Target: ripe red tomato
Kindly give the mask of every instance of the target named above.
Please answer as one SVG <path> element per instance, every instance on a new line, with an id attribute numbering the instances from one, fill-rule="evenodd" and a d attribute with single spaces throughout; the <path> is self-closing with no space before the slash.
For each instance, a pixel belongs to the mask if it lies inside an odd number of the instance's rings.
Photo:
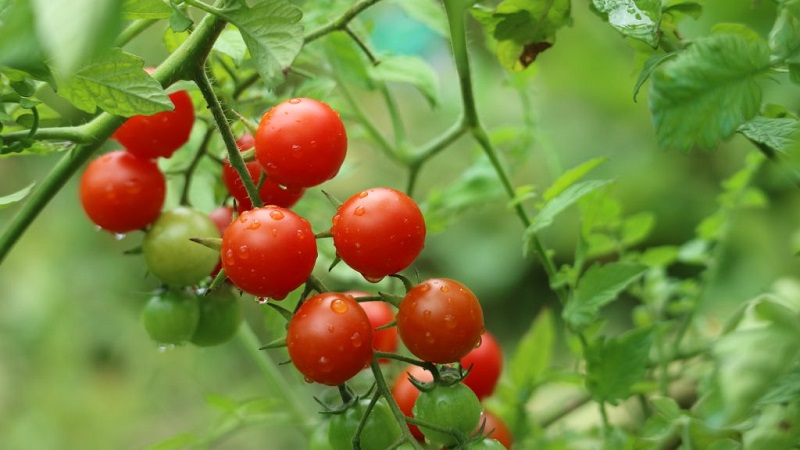
<path id="1" fill-rule="evenodd" d="M 424 247 L 426 231 L 423 215 L 414 200 L 401 192 L 390 188 L 372 188 L 352 196 L 340 206 L 332 220 L 331 232 L 338 256 L 349 266 L 360 273 L 369 281 L 378 281 L 385 276 L 396 273 L 408 267 L 416 258 Z"/>
<path id="2" fill-rule="evenodd" d="M 397 332 L 396 326 L 379 330 L 374 330 L 395 321 L 395 315 L 390 305 L 383 301 L 367 301 L 358 303 L 366 313 L 373 329 L 373 339 L 372 346 L 374 350 L 385 352 L 396 352 L 398 343 Z M 370 296 L 367 293 L 358 291 L 349 291 L 345 293 L 356 298 Z M 387 362 L 389 361 L 382 357 L 381 362 Z"/>
<path id="3" fill-rule="evenodd" d="M 473 349 L 465 356 L 461 360 L 461 365 L 466 369 L 471 367 L 471 370 L 463 382 L 481 399 L 490 396 L 493 392 L 501 373 L 503 364 L 503 358 L 502 349 L 492 334 L 487 331 L 481 336 L 480 345 Z"/>
<path id="4" fill-rule="evenodd" d="M 398 406 L 405 416 L 413 418 L 414 416 L 412 410 L 420 392 L 409 380 L 409 376 L 413 376 L 416 379 L 423 382 L 428 382 L 433 380 L 433 376 L 430 372 L 419 366 L 415 365 L 409 365 L 397 377 L 392 387 L 392 395 Z M 415 425 L 408 424 L 409 429 L 414 437 L 419 440 L 425 439 L 422 433 Z"/>
<path id="5" fill-rule="evenodd" d="M 294 205 L 302 196 L 304 192 L 304 188 L 289 189 L 282 187 L 268 177 L 259 188 L 259 197 L 265 205 L 274 205 L 288 208 Z M 237 201 L 237 209 L 240 214 L 254 207 L 241 179 L 235 170 L 226 159 L 222 171 L 222 179 L 229 192 Z M 262 172 L 261 165 L 256 161 L 246 162 L 246 167 L 253 182 L 258 186 Z M 253 147 L 254 139 L 251 134 L 245 134 L 237 141 L 237 145 L 241 151 L 247 150 Z"/>
<path id="6" fill-rule="evenodd" d="M 478 424 L 478 429 L 485 419 L 484 432 L 491 439 L 499 441 L 506 449 L 510 449 L 513 442 L 513 438 L 509 429 L 503 420 L 488 410 L 484 409 Z"/>
<path id="7" fill-rule="evenodd" d="M 345 128 L 338 113 L 324 103 L 308 98 L 295 98 L 281 103 L 273 107 L 262 116 L 255 138 L 256 158 L 271 179 L 275 182 L 289 188 L 310 187 L 318 185 L 334 177 L 338 172 L 345 158 L 347 147 L 347 140 Z"/>
<path id="8" fill-rule="evenodd" d="M 352 296 L 340 293 L 324 293 L 309 298 L 298 309 L 289 324 L 286 341 L 289 356 L 296 367 L 308 380 L 332 386 L 338 385 L 350 379 L 370 363 L 373 353 L 370 343 L 372 339 L 372 327 L 366 314 Z"/>
<path id="9" fill-rule="evenodd" d="M 118 150 L 103 155 L 91 162 L 82 175 L 80 183 L 80 198 L 84 211 L 95 224 L 109 231 L 123 233 L 144 228 L 157 219 L 164 203 L 166 192 L 166 182 L 157 165 L 152 161 L 138 158 L 128 152 Z"/>
<path id="10" fill-rule="evenodd" d="M 466 286 L 452 279 L 443 279 L 430 279 L 412 288 L 400 303 L 397 318 L 397 328 L 401 339 L 412 354 L 426 361 L 441 364 L 457 362 L 480 343 L 481 334 L 485 331 L 482 309 L 477 298 Z"/>
<path id="11" fill-rule="evenodd" d="M 308 221 L 290 210 L 275 206 L 267 206 L 246 211 L 229 225 L 222 238 L 221 254 L 223 267 L 228 278 L 238 287 L 244 291 L 260 297 L 269 297 L 278 300 L 283 298 L 306 281 L 312 272 L 317 256 L 316 242 L 311 226 Z"/>
<path id="12" fill-rule="evenodd" d="M 179 91 L 168 95 L 175 107 L 174 110 L 160 112 L 150 116 L 133 116 L 114 132 L 112 137 L 120 143 L 129 152 L 139 157 L 153 159 L 160 157 L 169 158 L 178 149 L 188 141 L 195 120 L 194 107 L 189 94 L 185 91 Z"/>

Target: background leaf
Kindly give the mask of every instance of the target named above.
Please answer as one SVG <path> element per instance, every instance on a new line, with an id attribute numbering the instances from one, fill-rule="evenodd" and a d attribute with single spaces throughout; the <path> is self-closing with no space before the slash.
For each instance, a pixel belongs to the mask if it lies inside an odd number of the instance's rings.
<path id="1" fill-rule="evenodd" d="M 12 205 L 24 199 L 30 192 L 36 184 L 32 183 L 26 187 L 15 192 L 4 196 L 0 196 L 0 209 L 2 209 Z"/>
<path id="2" fill-rule="evenodd" d="M 652 331 L 648 329 L 635 329 L 611 339 L 597 341 L 586 350 L 587 373 L 586 384 L 593 397 L 598 401 L 614 404 L 619 400 L 624 399 L 631 395 L 633 385 L 644 379 L 652 340 Z"/>
<path id="3" fill-rule="evenodd" d="M 596 9 L 606 15 L 610 25 L 624 35 L 644 42 L 653 47 L 657 47 L 659 40 L 659 28 L 661 16 L 661 0 L 592 0 Z"/>
<path id="4" fill-rule="evenodd" d="M 647 270 L 646 266 L 633 263 L 621 263 L 617 262 L 601 266 L 597 264 L 591 266 L 579 280 L 573 296 L 568 302 L 563 311 L 563 316 L 565 320 L 573 329 L 578 330 L 584 329 L 593 322 L 600 308 L 616 299 L 618 295 Z"/>
<path id="5" fill-rule="evenodd" d="M 430 65 L 421 58 L 414 56 L 391 56 L 382 58 L 377 66 L 371 67 L 371 73 L 374 77 L 383 81 L 406 83 L 410 84 L 419 90 L 431 106 L 437 105 L 439 101 L 439 82 L 437 74 Z"/>

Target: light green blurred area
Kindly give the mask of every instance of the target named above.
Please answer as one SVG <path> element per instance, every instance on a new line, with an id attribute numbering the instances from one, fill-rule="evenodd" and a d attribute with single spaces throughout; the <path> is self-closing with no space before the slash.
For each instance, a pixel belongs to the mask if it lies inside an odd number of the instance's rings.
<path id="1" fill-rule="evenodd" d="M 139 243 L 141 236 L 135 233 L 119 241 L 107 233 L 96 231 L 80 209 L 75 178 L 53 199 L 0 267 L 0 448 L 12 450 L 45 449 L 138 449 L 184 432 L 205 432 L 221 415 L 204 400 L 211 393 L 241 401 L 270 395 L 270 389 L 239 341 L 208 349 L 188 347 L 161 351 L 147 337 L 139 322 L 139 310 L 157 282 L 147 275 L 141 256 L 121 254 Z M 634 104 L 631 93 L 638 74 L 633 52 L 619 35 L 589 12 L 585 2 L 574 2 L 574 27 L 560 31 L 556 45 L 541 55 L 526 77 L 534 107 L 534 144 L 524 165 L 513 167 L 514 184 L 545 188 L 558 172 L 600 155 L 611 159 L 593 175 L 617 180 L 612 193 L 621 200 L 627 214 L 650 210 L 657 215 L 657 227 L 646 245 L 680 244 L 692 238 L 696 224 L 715 210 L 720 181 L 740 168 L 751 147 L 738 136 L 711 153 L 677 153 L 656 149 L 644 88 Z M 443 232 L 430 235 L 417 267 L 420 277 L 443 276 L 461 280 L 478 294 L 484 305 L 487 325 L 509 352 L 541 307 L 555 304 L 539 266 L 522 255 L 522 226 L 502 201 L 472 209 Z M 791 173 L 782 167 L 771 167 L 758 180 L 772 201 L 766 209 L 740 212 L 735 222 L 718 279 L 703 306 L 713 319 L 724 317 L 735 305 L 768 288 L 777 278 L 797 276 L 800 267 L 789 251 L 791 238 L 800 223 L 799 191 L 790 184 Z M 423 144 L 454 122 L 460 106 L 455 75 L 446 44 L 430 34 L 425 53 L 440 75 L 442 104 L 432 111 L 417 92 L 406 86 L 393 86 L 412 142 Z M 356 124 L 348 123 L 352 146 L 340 176 L 321 187 L 342 199 L 373 185 L 405 186 L 405 172 L 379 152 Z M 477 49 L 472 53 L 480 115 L 490 130 L 522 123 L 520 98 L 491 54 Z M 703 21 L 684 23 L 687 38 L 707 33 L 710 24 L 722 19 L 747 23 L 766 36 L 771 15 L 769 1 L 754 9 L 749 1 L 708 0 Z M 260 449 L 302 448 L 308 438 L 286 423 L 268 421 L 218 441 L 211 448 Z M 421 172 L 417 198 L 422 201 L 431 190 L 444 188 L 474 161 L 478 149 L 464 137 L 434 159 Z M 12 192 L 44 177 L 59 156 L 0 159 L 0 193 Z M 574 212 L 565 215 L 542 236 L 561 262 L 570 262 L 579 221 Z M 279 321 L 245 296 L 247 318 L 264 342 L 281 334 Z M 334 213 L 317 187 L 297 207 L 320 232 Z M 323 264 L 316 272 L 335 289 L 370 287 L 341 264 L 328 275 Z M 766 97 L 798 111 L 800 95 L 795 85 L 764 83 Z M 378 94 L 357 92 L 362 105 L 383 130 L 390 130 L 390 120 Z M 156 64 L 162 54 L 156 29 L 137 40 L 131 50 L 152 52 L 147 62 Z M 306 385 L 290 366 L 281 367 L 313 412 L 316 387 Z M 405 41 L 387 22 L 382 28 L 380 39 Z M 629 304 L 612 309 L 621 323 L 629 321 Z M 10 220 L 17 208 L 0 210 L 0 229 Z M 390 17 L 398 11 L 387 7 L 373 12 L 374 17 Z M 321 253 L 332 254 L 331 242 L 320 242 Z M 473 32 L 471 41 L 477 48 L 484 38 Z M 269 352 L 264 356 L 284 360 L 282 352 Z"/>

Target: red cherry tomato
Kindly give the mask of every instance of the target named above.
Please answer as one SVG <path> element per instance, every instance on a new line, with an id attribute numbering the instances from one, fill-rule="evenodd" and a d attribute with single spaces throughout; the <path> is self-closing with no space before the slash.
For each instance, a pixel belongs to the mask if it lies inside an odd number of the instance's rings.
<path id="1" fill-rule="evenodd" d="M 396 273 L 408 267 L 416 258 L 424 246 L 426 231 L 423 215 L 414 200 L 401 192 L 390 188 L 372 188 L 352 196 L 340 206 L 332 220 L 331 232 L 338 256 L 349 266 L 360 273 L 369 281 L 377 281 L 388 275 Z"/>
<path id="2" fill-rule="evenodd" d="M 352 296 L 340 293 L 324 293 L 307 299 L 298 309 L 289 324 L 286 341 L 289 356 L 296 367 L 308 380 L 332 386 L 341 384 L 350 379 L 370 363 L 373 353 L 370 343 L 372 339 L 372 328 L 368 317 Z"/>
<path id="3" fill-rule="evenodd" d="M 492 394 L 500 376 L 503 364 L 503 358 L 502 349 L 492 334 L 487 331 L 481 337 L 479 346 L 473 349 L 465 356 L 461 360 L 461 365 L 466 369 L 471 367 L 470 372 L 464 380 L 464 384 L 471 388 L 481 401 Z"/>
<path id="4" fill-rule="evenodd" d="M 226 206 L 222 206 L 209 213 L 209 217 L 214 223 L 219 231 L 221 237 L 233 219 L 233 208 Z M 219 272 L 221 268 L 221 258 L 211 273 L 211 277 L 215 277 Z"/>
<path id="5" fill-rule="evenodd" d="M 259 189 L 259 197 L 265 205 L 274 205 L 286 208 L 293 206 L 302 196 L 304 192 L 303 188 L 287 189 L 277 184 L 272 179 L 266 178 Z M 238 172 L 226 160 L 223 166 L 222 179 L 229 192 L 237 201 L 237 209 L 240 214 L 245 211 L 254 208 Z M 255 185 L 258 186 L 262 173 L 261 165 L 256 161 L 246 162 L 247 170 Z M 237 141 L 237 145 L 241 151 L 247 150 L 253 147 L 254 139 L 251 134 L 245 134 Z"/>
<path id="6" fill-rule="evenodd" d="M 338 113 L 324 103 L 308 98 L 295 98 L 276 105 L 262 116 L 255 138 L 256 158 L 271 179 L 275 182 L 289 188 L 310 187 L 318 185 L 334 177 L 338 172 L 345 158 L 347 147 L 347 140 L 345 128 Z"/>
<path id="7" fill-rule="evenodd" d="M 150 116 L 134 116 L 129 119 L 111 135 L 116 140 L 129 152 L 139 157 L 153 159 L 160 157 L 169 158 L 178 149 L 188 141 L 195 119 L 194 107 L 187 91 L 179 91 L 168 95 L 175 108 L 171 111 L 163 111 Z M 152 68 L 147 70 L 152 73 Z"/>
<path id="8" fill-rule="evenodd" d="M 267 206 L 246 211 L 230 224 L 223 235 L 221 248 L 222 264 L 227 276 L 241 290 L 260 297 L 269 297 L 278 300 L 283 298 L 306 281 L 312 272 L 317 256 L 316 241 L 311 227 L 308 221 L 288 209 L 272 206 Z"/>
<path id="9" fill-rule="evenodd" d="M 82 175 L 80 183 L 80 198 L 84 211 L 95 224 L 108 231 L 123 233 L 144 228 L 157 219 L 164 203 L 166 192 L 165 178 L 155 163 L 149 160 L 138 158 L 128 152 L 118 150 L 103 155 L 91 162 Z"/>
<path id="10" fill-rule="evenodd" d="M 358 303 L 366 313 L 370 321 L 373 331 L 373 339 L 372 346 L 374 350 L 385 352 L 396 352 L 398 344 L 397 329 L 393 327 L 377 330 L 375 329 L 395 321 L 395 315 L 390 305 L 383 301 L 367 301 Z M 357 291 L 349 291 L 345 293 L 356 298 L 369 296 L 368 293 Z M 389 362 L 384 357 L 379 362 Z"/>
<path id="11" fill-rule="evenodd" d="M 513 438 L 509 429 L 503 420 L 488 410 L 484 409 L 479 420 L 478 429 L 485 419 L 485 423 L 483 431 L 490 439 L 494 439 L 500 442 L 506 449 L 510 449 L 513 442 Z"/>
<path id="12" fill-rule="evenodd" d="M 392 394 L 394 399 L 398 406 L 405 416 L 413 418 L 414 416 L 412 410 L 420 392 L 409 380 L 409 376 L 413 376 L 416 379 L 423 382 L 428 382 L 433 380 L 433 376 L 430 372 L 419 366 L 415 365 L 409 365 L 396 379 L 392 387 Z M 414 437 L 420 441 L 424 439 L 422 432 L 414 425 L 408 424 L 409 429 Z"/>
<path id="13" fill-rule="evenodd" d="M 397 316 L 397 328 L 401 339 L 412 354 L 426 361 L 441 364 L 457 362 L 479 344 L 481 335 L 484 331 L 483 313 L 479 301 L 467 287 L 457 281 L 441 278 L 443 279 L 430 279 L 412 288 L 400 303 Z"/>

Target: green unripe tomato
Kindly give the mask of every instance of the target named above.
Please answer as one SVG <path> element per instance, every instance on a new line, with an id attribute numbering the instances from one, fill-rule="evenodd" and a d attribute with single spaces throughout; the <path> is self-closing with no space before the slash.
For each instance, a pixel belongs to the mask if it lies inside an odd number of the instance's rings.
<path id="1" fill-rule="evenodd" d="M 506 450 L 505 446 L 497 440 L 488 438 L 477 442 L 469 444 L 468 447 L 469 450 Z"/>
<path id="2" fill-rule="evenodd" d="M 386 450 L 401 437 L 401 430 L 390 409 L 386 403 L 381 400 L 376 404 L 368 417 L 360 436 L 360 449 L 365 450 Z M 334 415 L 330 420 L 329 437 L 330 449 L 335 450 L 349 450 L 353 448 L 352 441 L 361 419 L 370 401 L 369 399 L 363 399 L 346 409 L 343 413 Z"/>
<path id="3" fill-rule="evenodd" d="M 233 289 L 227 286 L 196 297 L 199 304 L 199 321 L 191 341 L 195 345 L 203 347 L 221 344 L 228 341 L 237 331 L 242 320 L 242 313 L 241 306 Z"/>
<path id="4" fill-rule="evenodd" d="M 219 253 L 195 242 L 190 241 L 191 238 L 219 238 L 220 234 L 216 226 L 206 214 L 186 207 L 179 207 L 169 211 L 162 213 L 147 232 L 142 245 L 143 254 L 148 268 L 153 275 L 166 284 L 174 286 L 187 286 L 195 284 L 207 277 L 215 267 L 219 258 Z"/>
<path id="5" fill-rule="evenodd" d="M 450 386 L 438 386 L 428 391 L 421 392 L 415 403 L 412 411 L 415 418 L 439 427 L 461 431 L 467 437 L 471 435 L 477 426 L 482 408 L 479 400 L 472 390 L 462 383 L 458 383 Z M 420 425 L 419 428 L 427 440 L 435 444 L 446 446 L 456 444 L 458 441 L 455 436 Z"/>
<path id="6" fill-rule="evenodd" d="M 196 329 L 200 315 L 197 301 L 194 295 L 184 290 L 174 290 L 170 289 L 162 292 L 152 297 L 145 306 L 142 312 L 142 320 L 145 330 L 152 339 L 161 344 L 182 344 L 192 337 Z"/>

